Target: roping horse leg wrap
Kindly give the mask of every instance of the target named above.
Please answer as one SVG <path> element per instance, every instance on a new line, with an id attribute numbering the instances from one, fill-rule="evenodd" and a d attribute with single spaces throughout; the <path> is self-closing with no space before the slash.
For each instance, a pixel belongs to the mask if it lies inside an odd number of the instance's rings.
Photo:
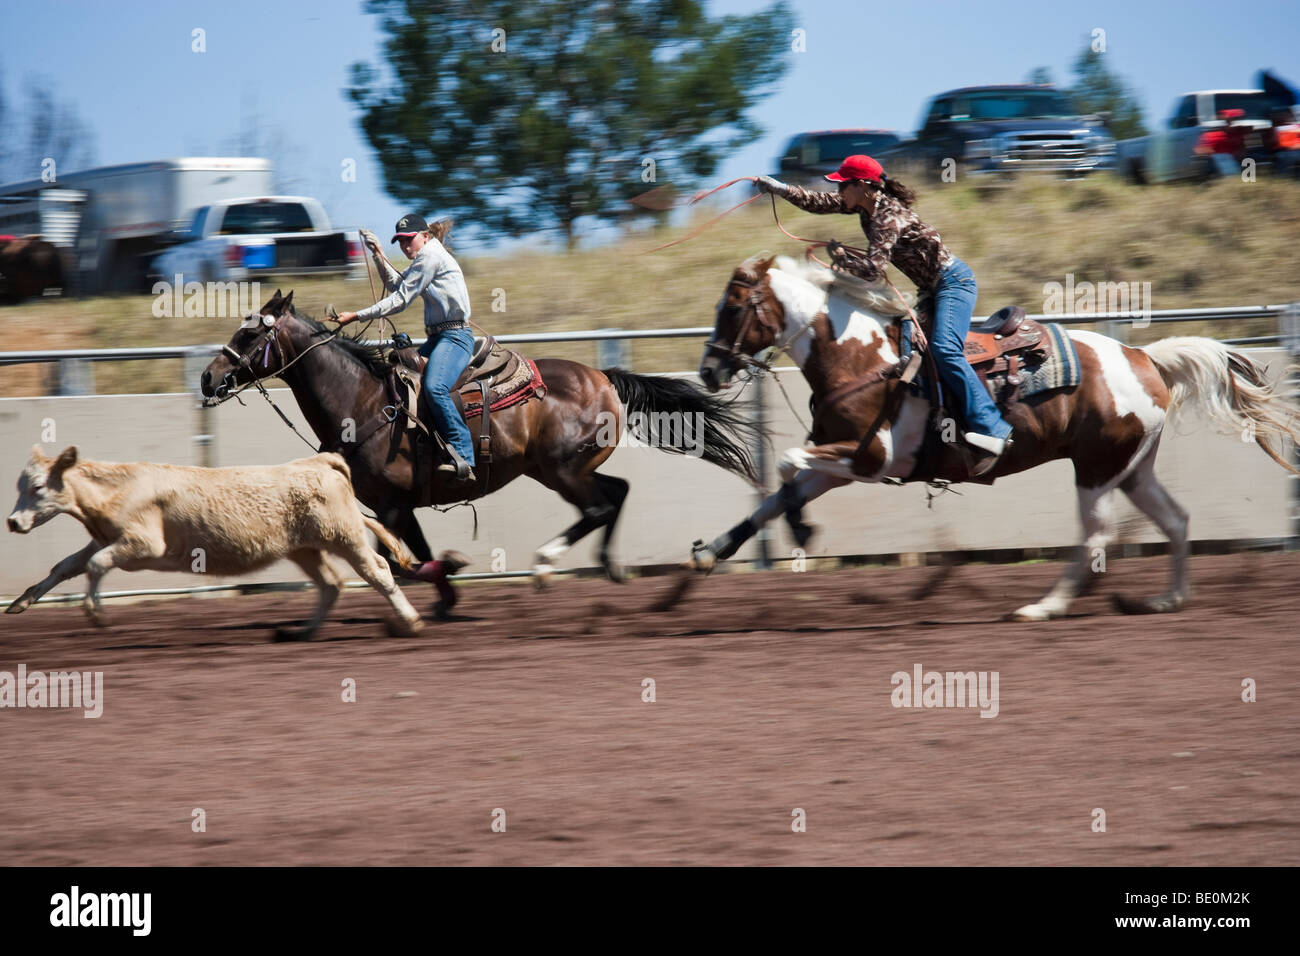
<path id="1" fill-rule="evenodd" d="M 746 541 L 753 537 L 757 530 L 753 522 L 747 518 L 731 529 L 718 537 L 708 546 L 718 559 L 724 560 L 733 556 Z"/>

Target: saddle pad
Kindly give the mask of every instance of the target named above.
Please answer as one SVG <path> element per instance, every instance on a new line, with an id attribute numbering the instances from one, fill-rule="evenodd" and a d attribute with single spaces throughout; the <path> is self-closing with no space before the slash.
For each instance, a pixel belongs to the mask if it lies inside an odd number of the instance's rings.
<path id="1" fill-rule="evenodd" d="M 546 387 L 534 360 L 521 356 L 514 374 L 507 380 L 494 384 L 489 391 L 491 411 L 509 407 L 522 402 L 535 395 L 539 398 L 545 397 Z M 460 390 L 466 420 L 482 414 L 481 392 L 475 383 Z"/>
<path id="2" fill-rule="evenodd" d="M 1076 386 L 1081 383 L 1081 370 L 1075 345 L 1064 327 L 1055 323 L 1042 323 L 1052 341 L 1052 349 L 1047 359 L 1036 366 L 1025 366 L 1018 373 L 1023 380 L 1017 396 L 1022 399 L 1050 390 Z M 999 376 L 986 384 L 991 395 L 996 401 L 999 393 L 1004 386 L 1004 378 Z"/>

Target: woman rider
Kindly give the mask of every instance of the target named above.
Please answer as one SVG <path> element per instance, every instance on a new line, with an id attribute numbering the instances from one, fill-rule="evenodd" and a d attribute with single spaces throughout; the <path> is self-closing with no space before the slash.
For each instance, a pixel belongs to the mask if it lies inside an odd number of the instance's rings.
<path id="1" fill-rule="evenodd" d="M 838 184 L 838 193 L 814 192 L 764 176 L 757 178 L 757 189 L 779 195 L 806 211 L 819 214 L 859 212 L 861 225 L 870 245 L 865 254 L 852 252 L 834 241 L 827 245 L 833 268 L 873 282 L 881 278 L 890 261 L 920 289 L 934 292 L 934 330 L 929 343 L 948 394 L 961 396 L 968 431 L 963 435 L 967 443 L 985 453 L 974 469 L 976 476 L 991 469 L 1011 443 L 1012 427 L 1003 420 L 996 406 L 964 356 L 964 340 L 970 328 L 977 292 L 975 277 L 967 265 L 952 255 L 936 232 L 911 209 L 916 194 L 902 184 L 888 177 L 876 160 L 863 154 L 847 157 L 837 171 L 824 177 Z"/>
<path id="2" fill-rule="evenodd" d="M 356 320 L 365 321 L 401 312 L 419 296 L 424 300 L 424 320 L 427 337 L 418 353 L 428 359 L 422 383 L 436 424 L 451 449 L 452 461 L 438 465 L 438 471 L 455 473 L 457 481 L 472 482 L 476 480 L 473 470 L 474 452 L 471 435 L 451 397 L 451 389 L 472 358 L 474 338 L 466 323 L 470 316 L 469 296 L 461 268 L 441 242 L 437 223 L 431 228 L 419 214 L 410 214 L 398 220 L 392 240 L 411 261 L 409 268 L 400 276 L 383 257 L 375 234 L 362 230 L 363 237 L 374 257 L 390 295 L 360 312 L 343 312 L 338 317 L 340 326 Z"/>

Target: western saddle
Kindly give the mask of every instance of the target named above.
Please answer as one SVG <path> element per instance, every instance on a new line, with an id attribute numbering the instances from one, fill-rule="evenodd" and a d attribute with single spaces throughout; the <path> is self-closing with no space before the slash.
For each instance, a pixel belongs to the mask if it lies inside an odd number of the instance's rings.
<path id="1" fill-rule="evenodd" d="M 1000 404 L 1010 404 L 1017 399 L 1023 379 L 1019 372 L 1026 366 L 1036 366 L 1049 357 L 1053 348 L 1052 339 L 1041 324 L 1027 318 L 1025 310 L 1018 306 L 1006 306 L 991 315 L 967 335 L 963 353 L 982 383 L 994 385 L 993 393 Z"/>
<path id="2" fill-rule="evenodd" d="M 468 425 L 473 417 L 482 416 L 477 439 L 476 458 L 484 473 L 491 462 L 491 409 L 504 399 L 530 386 L 535 386 L 536 367 L 524 356 L 499 344 L 492 335 L 476 338 L 472 358 L 452 388 L 452 398 Z M 433 424 L 421 380 L 428 361 L 413 347 L 396 349 L 389 353 L 390 369 L 387 386 L 393 414 L 405 413 L 407 429 L 420 429 L 441 448 L 445 448 L 445 440 Z"/>

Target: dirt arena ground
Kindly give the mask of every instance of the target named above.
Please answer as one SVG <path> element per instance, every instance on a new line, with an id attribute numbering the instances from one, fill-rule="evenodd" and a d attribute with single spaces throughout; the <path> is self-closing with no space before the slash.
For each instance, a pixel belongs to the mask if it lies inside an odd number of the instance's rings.
<path id="1" fill-rule="evenodd" d="M 1166 559 L 1114 560 L 1098 592 L 1077 602 L 1072 617 L 1040 626 L 1002 623 L 1002 614 L 1039 596 L 1059 572 L 1059 564 L 723 574 L 699 582 L 675 612 L 649 610 L 673 585 L 667 576 L 633 581 L 561 580 L 544 596 L 514 582 L 467 586 L 455 621 L 429 623 L 418 638 L 386 637 L 381 598 L 349 591 L 314 644 L 272 644 L 273 626 L 305 615 L 314 598 L 304 593 L 107 605 L 114 627 L 92 630 L 77 607 L 45 607 L 0 619 L 0 669 L 104 671 L 103 717 L 52 709 L 0 710 L 0 865 L 157 864 L 636 864 L 1243 865 L 1300 863 L 1300 595 L 1300 554 L 1245 554 L 1192 559 L 1193 605 L 1177 616 L 1123 617 L 1111 611 L 1108 592 L 1152 593 L 1165 589 Z M 998 715 L 986 720 L 977 708 L 893 708 L 891 674 L 923 670 L 999 672 Z M 1258 702 L 1242 702 L 1243 679 L 1256 681 Z M 195 807 L 206 813 L 206 833 L 191 830 Z M 356 680 L 356 702 L 341 700 L 346 678 Z M 1105 810 L 1106 832 L 1093 832 L 1094 808 Z M 791 831 L 796 807 L 806 814 L 806 832 Z M 643 702 L 643 678 L 654 679 L 655 702 Z M 505 810 L 506 832 L 491 831 L 496 809 Z M 407 592 L 428 610 L 431 588 Z"/>

